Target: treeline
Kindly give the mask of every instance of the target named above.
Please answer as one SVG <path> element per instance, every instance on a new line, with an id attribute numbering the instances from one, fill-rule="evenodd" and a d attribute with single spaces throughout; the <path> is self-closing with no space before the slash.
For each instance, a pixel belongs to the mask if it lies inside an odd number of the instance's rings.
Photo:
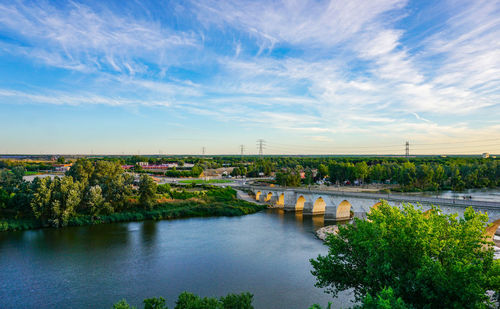
<path id="1" fill-rule="evenodd" d="M 137 180 L 123 171 L 119 162 L 107 161 L 92 161 L 85 159 L 78 159 L 64 177 L 54 177 L 36 178 L 31 182 L 23 181 L 24 169 L 18 166 L 10 170 L 0 170 L 0 230 L 33 228 L 38 227 L 57 227 L 119 221 L 141 220 L 150 218 L 157 219 L 196 216 L 225 215 L 240 215 L 261 210 L 252 204 L 237 200 L 235 191 L 230 188 L 202 187 L 200 191 L 190 192 L 173 189 L 167 184 L 158 186 L 150 176 L 144 174 Z M 171 204 L 176 200 L 190 200 L 183 203 Z"/>
<path id="2" fill-rule="evenodd" d="M 346 181 L 355 182 L 353 181 L 376 183 L 381 183 L 385 182 L 397 184 L 404 190 L 431 190 L 450 189 L 459 191 L 468 188 L 478 188 L 495 187 L 500 185 L 500 166 L 499 161 L 487 160 L 476 160 L 471 162 L 436 162 L 432 163 L 407 161 L 399 164 L 395 163 L 380 163 L 369 165 L 365 162 L 359 162 L 355 164 L 349 162 L 345 163 L 335 163 L 330 165 L 328 169 L 330 181 L 336 183 L 341 183 Z"/>
<path id="3" fill-rule="evenodd" d="M 458 191 L 470 188 L 483 188 L 500 186 L 500 161 L 479 159 L 471 160 L 407 160 L 394 162 L 390 161 L 375 162 L 368 160 L 359 160 L 355 162 L 349 161 L 343 162 L 332 161 L 327 165 L 321 163 L 313 168 L 300 165 L 292 168 L 283 168 L 275 173 L 275 182 L 280 185 L 297 186 L 304 184 L 310 184 L 322 180 L 326 180 L 330 183 L 340 185 L 352 184 L 381 183 L 398 185 L 400 190 L 407 191 L 423 190 L 427 191 L 442 190 L 454 190 Z"/>
<path id="4" fill-rule="evenodd" d="M 193 177 L 197 178 L 198 177 L 203 173 L 203 168 L 200 166 L 196 165 L 190 170 L 177 170 L 175 167 L 170 170 L 165 171 L 165 176 L 170 177 Z"/>

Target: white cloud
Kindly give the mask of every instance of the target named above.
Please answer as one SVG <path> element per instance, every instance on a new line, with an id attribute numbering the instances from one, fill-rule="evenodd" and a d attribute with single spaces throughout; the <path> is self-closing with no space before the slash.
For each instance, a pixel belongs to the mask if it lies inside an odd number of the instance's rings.
<path id="1" fill-rule="evenodd" d="M 130 16 L 120 16 L 106 9 L 97 10 L 75 2 L 69 2 L 65 8 L 56 7 L 44 2 L 32 3 L 14 2 L 9 4 L 0 4 L 0 28 L 9 33 L 15 33 L 25 44 L 10 47 L 14 53 L 21 53 L 39 60 L 51 66 L 83 71 L 99 70 L 104 67 L 119 72 L 127 72 L 131 74 L 144 71 L 145 67 L 141 60 L 153 61 L 159 65 L 172 63 L 179 57 L 178 50 L 182 48 L 197 48 L 199 44 L 199 38 L 194 33 L 173 31 L 162 26 L 159 22 L 149 19 L 135 19 Z"/>

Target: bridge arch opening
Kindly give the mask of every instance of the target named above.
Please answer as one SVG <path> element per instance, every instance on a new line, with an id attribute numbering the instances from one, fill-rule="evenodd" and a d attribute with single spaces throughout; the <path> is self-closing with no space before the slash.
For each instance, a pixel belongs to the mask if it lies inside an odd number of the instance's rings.
<path id="1" fill-rule="evenodd" d="M 255 195 L 255 198 L 258 202 L 261 194 L 261 191 L 257 191 Z"/>
<path id="2" fill-rule="evenodd" d="M 493 241 L 494 239 L 495 234 L 497 230 L 500 226 L 500 219 L 497 219 L 497 220 L 493 222 L 487 226 L 484 233 L 488 238 L 488 240 Z"/>
<path id="3" fill-rule="evenodd" d="M 274 193 L 270 192 L 266 195 L 265 200 L 266 202 L 270 201 L 271 198 L 273 194 Z"/>
<path id="4" fill-rule="evenodd" d="M 279 206 L 284 206 L 284 193 L 281 193 L 279 196 L 276 204 Z"/>
<path id="5" fill-rule="evenodd" d="M 436 209 L 431 208 L 423 212 L 423 217 L 427 219 L 429 218 L 431 214 L 437 212 L 435 213 L 439 213 L 436 211 Z"/>
<path id="6" fill-rule="evenodd" d="M 299 211 L 302 212 L 304 208 L 304 203 L 305 205 L 306 199 L 304 198 L 305 197 L 301 195 L 297 200 L 296 203 L 295 207 L 295 211 Z"/>
<path id="7" fill-rule="evenodd" d="M 347 200 L 343 200 L 337 207 L 336 218 L 339 219 L 346 219 L 350 218 L 350 215 L 351 205 Z"/>
<path id="8" fill-rule="evenodd" d="M 321 196 L 314 202 L 312 212 L 314 214 L 324 214 L 325 212 L 326 207 L 326 203 Z"/>

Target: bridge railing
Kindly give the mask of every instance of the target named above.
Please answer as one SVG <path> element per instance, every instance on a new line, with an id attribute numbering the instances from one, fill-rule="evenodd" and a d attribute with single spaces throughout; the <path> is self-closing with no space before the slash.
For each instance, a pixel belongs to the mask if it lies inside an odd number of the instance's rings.
<path id="1" fill-rule="evenodd" d="M 442 198 L 417 196 L 398 194 L 367 193 L 359 192 L 340 191 L 330 190 L 315 190 L 296 188 L 265 187 L 256 186 L 248 186 L 251 188 L 256 190 L 271 191 L 292 191 L 298 193 L 303 193 L 323 195 L 330 195 L 350 197 L 369 198 L 380 200 L 381 199 L 390 201 L 407 202 L 420 203 L 438 205 L 452 205 L 468 207 L 469 206 L 485 208 L 489 208 L 500 209 L 500 203 L 496 202 L 476 200 L 470 200 L 447 198 Z"/>

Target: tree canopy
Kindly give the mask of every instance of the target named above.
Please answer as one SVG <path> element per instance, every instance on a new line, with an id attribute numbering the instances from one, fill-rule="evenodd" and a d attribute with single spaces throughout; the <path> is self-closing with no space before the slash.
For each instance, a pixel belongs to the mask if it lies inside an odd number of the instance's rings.
<path id="1" fill-rule="evenodd" d="M 329 248 L 328 254 L 311 260 L 313 268 L 312 274 L 317 278 L 316 286 L 324 288 L 335 297 L 339 291 L 353 289 L 356 300 L 374 303 L 377 299 L 366 299 L 367 295 L 389 296 L 393 300 L 417 308 L 434 308 L 487 307 L 488 298 L 485 294 L 487 290 L 500 291 L 500 261 L 494 261 L 492 243 L 486 241 L 483 233 L 487 223 L 487 216 L 470 208 L 466 210 L 463 218 L 459 218 L 455 215 L 440 214 L 438 208 L 426 214 L 409 204 L 404 205 L 403 209 L 392 207 L 385 202 L 370 213 L 367 220 L 355 219 L 354 224 L 340 226 L 338 235 L 328 235 L 326 244 Z"/>

